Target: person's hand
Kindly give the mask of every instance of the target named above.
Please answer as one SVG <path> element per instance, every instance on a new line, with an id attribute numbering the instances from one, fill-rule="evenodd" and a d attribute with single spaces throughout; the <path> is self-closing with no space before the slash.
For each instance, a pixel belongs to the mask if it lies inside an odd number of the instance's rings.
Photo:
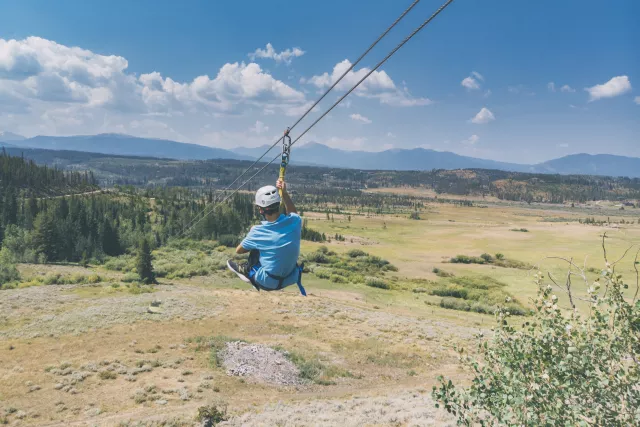
<path id="1" fill-rule="evenodd" d="M 284 192 L 286 192 L 286 184 L 283 179 L 278 179 L 277 184 L 276 182 L 276 187 Z"/>

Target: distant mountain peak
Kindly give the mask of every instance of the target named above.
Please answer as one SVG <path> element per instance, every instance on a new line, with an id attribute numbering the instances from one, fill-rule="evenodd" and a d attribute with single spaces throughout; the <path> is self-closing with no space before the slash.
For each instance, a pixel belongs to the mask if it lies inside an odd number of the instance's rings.
<path id="1" fill-rule="evenodd" d="M 2 131 L 4 132 L 0 132 L 0 141 L 4 142 L 15 141 L 20 141 L 26 139 L 26 138 L 18 134 L 7 131 Z"/>

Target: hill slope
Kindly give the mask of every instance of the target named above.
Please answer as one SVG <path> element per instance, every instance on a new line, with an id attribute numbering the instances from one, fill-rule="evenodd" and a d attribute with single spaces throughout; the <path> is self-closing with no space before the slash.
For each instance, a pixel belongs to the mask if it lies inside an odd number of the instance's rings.
<path id="1" fill-rule="evenodd" d="M 245 160 L 250 158 L 227 150 L 167 140 L 141 138 L 118 134 L 101 134 L 97 135 L 60 137 L 50 136 L 38 136 L 22 140 L 15 140 L 11 143 L 17 147 L 80 151 L 129 156 L 141 156 L 146 157 L 169 158 L 181 160 L 203 160 L 219 158 Z"/>
<path id="2" fill-rule="evenodd" d="M 534 171 L 540 173 L 580 174 L 612 176 L 617 176 L 640 177 L 640 158 L 627 157 L 621 156 L 602 154 L 597 155 L 581 154 L 575 154 L 552 160 L 534 166 Z"/>

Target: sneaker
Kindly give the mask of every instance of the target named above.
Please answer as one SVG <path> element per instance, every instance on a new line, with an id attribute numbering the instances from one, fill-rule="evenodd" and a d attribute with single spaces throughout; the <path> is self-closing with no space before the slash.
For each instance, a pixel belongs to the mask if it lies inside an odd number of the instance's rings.
<path id="1" fill-rule="evenodd" d="M 243 281 L 247 283 L 251 283 L 251 280 L 249 278 L 247 269 L 245 265 L 240 265 L 235 262 L 231 260 L 228 260 L 227 263 L 228 268 L 233 272 Z"/>

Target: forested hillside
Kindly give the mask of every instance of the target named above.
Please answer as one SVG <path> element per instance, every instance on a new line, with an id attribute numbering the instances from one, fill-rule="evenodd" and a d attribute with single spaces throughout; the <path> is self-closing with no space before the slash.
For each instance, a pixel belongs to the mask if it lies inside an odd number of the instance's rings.
<path id="1" fill-rule="evenodd" d="M 196 216 L 214 196 L 196 199 L 191 192 L 175 188 L 150 189 L 144 192 L 116 192 L 100 193 L 91 172 L 65 172 L 3 153 L 0 159 L 0 174 L 2 194 L 0 201 L 0 240 L 5 256 L 15 262 L 45 262 L 90 260 L 119 255 L 135 248 L 145 238 L 153 248 L 165 243 L 169 238 L 182 235 L 187 225 L 194 225 L 188 236 L 203 239 L 217 239 L 231 234 L 230 242 L 255 220 L 255 216 L 250 196 L 236 195 L 230 204 L 217 206 L 213 214 L 198 222 Z"/>
<path id="2" fill-rule="evenodd" d="M 428 189 L 440 194 L 494 196 L 502 200 L 549 203 L 582 202 L 591 200 L 636 201 L 640 198 L 640 179 L 632 178 L 583 175 L 536 174 L 482 169 L 416 171 L 393 171 L 342 169 L 296 165 L 295 158 L 286 176 L 296 189 L 307 194 L 324 194 L 328 192 L 349 190 L 354 197 L 360 197 L 360 190 L 379 188 L 408 187 Z M 89 170 L 88 178 L 96 180 L 101 186 L 130 185 L 145 187 L 172 186 L 188 187 L 203 194 L 213 189 L 227 188 L 251 163 L 246 161 L 232 160 L 185 161 L 144 157 L 126 157 L 69 151 L 37 150 L 23 150 L 8 148 L 7 152 L 33 159 L 38 163 L 72 170 Z M 246 190 L 254 190 L 277 175 L 278 164 L 269 166 L 246 186 Z"/>

